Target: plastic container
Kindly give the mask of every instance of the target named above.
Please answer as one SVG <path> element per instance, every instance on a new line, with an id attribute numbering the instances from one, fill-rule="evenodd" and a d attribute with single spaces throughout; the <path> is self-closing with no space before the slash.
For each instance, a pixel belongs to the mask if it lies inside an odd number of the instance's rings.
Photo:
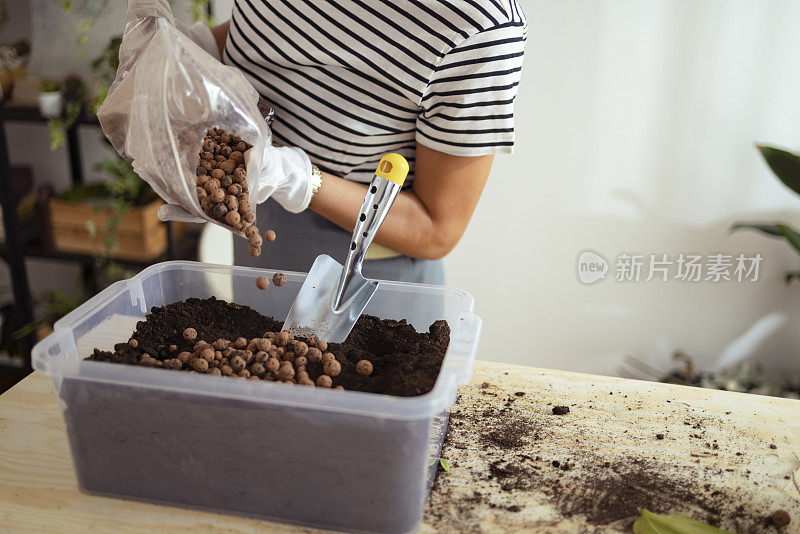
<path id="1" fill-rule="evenodd" d="M 405 398 L 358 392 L 294 386 L 83 360 L 95 348 L 108 349 L 128 337 L 150 308 L 193 297 L 213 296 L 248 306 L 277 318 L 285 317 L 306 274 L 286 273 L 287 285 L 256 291 L 254 278 L 274 271 L 186 262 L 166 262 L 149 267 L 131 279 L 114 284 L 56 323 L 54 332 L 33 349 L 33 367 L 51 375 L 60 398 L 79 486 L 82 491 L 261 517 L 295 524 L 350 531 L 403 533 L 419 527 L 437 463 L 457 385 L 470 379 L 481 326 L 469 294 L 451 288 L 396 282 L 382 282 L 365 312 L 385 318 L 406 319 L 420 332 L 442 317 L 451 325 L 451 341 L 434 389 L 423 396 Z"/>

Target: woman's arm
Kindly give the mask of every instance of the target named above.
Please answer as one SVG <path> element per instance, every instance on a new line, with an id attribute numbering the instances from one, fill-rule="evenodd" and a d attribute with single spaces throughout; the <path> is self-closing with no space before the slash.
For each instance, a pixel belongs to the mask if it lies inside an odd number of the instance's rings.
<path id="1" fill-rule="evenodd" d="M 418 144 L 416 149 L 415 176 L 412 190 L 401 192 L 374 240 L 382 245 L 408 256 L 425 259 L 439 259 L 448 254 L 456 245 L 466 229 L 486 182 L 493 160 L 492 155 L 471 157 L 449 155 Z M 311 201 L 310 208 L 346 230 L 352 231 L 367 189 L 366 185 L 353 182 L 325 173 L 323 177 L 323 185 Z"/>
<path id="2" fill-rule="evenodd" d="M 223 53 L 229 29 L 230 23 L 230 19 L 221 24 L 210 29 L 216 41 L 219 49 L 220 55 L 219 57 L 223 57 Z"/>

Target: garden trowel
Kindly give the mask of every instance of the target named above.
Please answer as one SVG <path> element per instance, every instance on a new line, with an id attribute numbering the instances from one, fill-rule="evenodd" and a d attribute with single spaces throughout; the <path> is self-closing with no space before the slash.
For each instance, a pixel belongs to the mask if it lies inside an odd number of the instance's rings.
<path id="1" fill-rule="evenodd" d="M 313 334 L 327 342 L 340 343 L 344 341 L 377 289 L 378 282 L 364 278 L 361 272 L 363 259 L 367 250 L 398 194 L 409 170 L 408 163 L 402 155 L 391 153 L 381 158 L 360 210 L 344 266 L 326 254 L 317 257 L 288 314 L 283 328 L 301 336 L 307 337 Z"/>

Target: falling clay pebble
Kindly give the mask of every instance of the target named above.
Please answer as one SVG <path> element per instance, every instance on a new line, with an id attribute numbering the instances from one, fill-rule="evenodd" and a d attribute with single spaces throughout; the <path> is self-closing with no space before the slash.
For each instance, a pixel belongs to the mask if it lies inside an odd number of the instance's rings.
<path id="1" fill-rule="evenodd" d="M 273 284 L 278 287 L 279 287 L 283 286 L 286 282 L 286 276 L 282 273 L 276 273 L 273 277 Z"/>
<path id="2" fill-rule="evenodd" d="M 262 290 L 266 289 L 269 285 L 269 279 L 265 276 L 259 276 L 256 280 L 256 286 L 260 289 Z"/>
<path id="3" fill-rule="evenodd" d="M 371 362 L 367 360 L 360 360 L 356 365 L 356 372 L 360 375 L 364 376 L 368 376 L 372 374 L 373 370 L 373 366 Z"/>
<path id="4" fill-rule="evenodd" d="M 317 378 L 316 382 L 316 386 L 321 387 L 330 388 L 332 385 L 332 380 L 330 376 L 326 375 L 321 375 Z"/>
<path id="5" fill-rule="evenodd" d="M 186 328 L 183 333 L 183 338 L 188 341 L 192 341 L 196 339 L 197 337 L 197 331 L 193 328 Z"/>
<path id="6" fill-rule="evenodd" d="M 265 241 L 271 242 L 275 241 L 276 237 L 277 237 L 276 233 L 272 230 L 268 230 L 263 237 L 267 240 Z"/>
<path id="7" fill-rule="evenodd" d="M 255 247 L 260 247 L 264 241 L 259 233 L 252 233 L 248 238 L 249 244 L 250 246 Z"/>

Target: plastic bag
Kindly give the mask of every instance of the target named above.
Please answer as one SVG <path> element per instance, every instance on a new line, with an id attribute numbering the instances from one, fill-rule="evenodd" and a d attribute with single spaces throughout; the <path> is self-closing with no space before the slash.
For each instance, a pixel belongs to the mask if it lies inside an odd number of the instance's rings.
<path id="1" fill-rule="evenodd" d="M 157 194 L 168 203 L 180 206 L 192 214 L 235 231 L 204 214 L 196 195 L 196 171 L 204 135 L 209 128 L 216 127 L 238 136 L 253 147 L 247 161 L 247 178 L 251 205 L 257 205 L 257 195 L 275 189 L 277 184 L 262 183 L 274 174 L 267 168 L 277 163 L 265 156 L 271 143 L 271 133 L 267 122 L 259 108 L 259 95 L 237 68 L 226 66 L 211 56 L 179 30 L 166 0 L 131 0 L 128 7 L 125 29 L 120 50 L 120 64 L 106 99 L 97 112 L 104 133 L 121 156 L 132 162 L 134 171 L 149 183 Z"/>

